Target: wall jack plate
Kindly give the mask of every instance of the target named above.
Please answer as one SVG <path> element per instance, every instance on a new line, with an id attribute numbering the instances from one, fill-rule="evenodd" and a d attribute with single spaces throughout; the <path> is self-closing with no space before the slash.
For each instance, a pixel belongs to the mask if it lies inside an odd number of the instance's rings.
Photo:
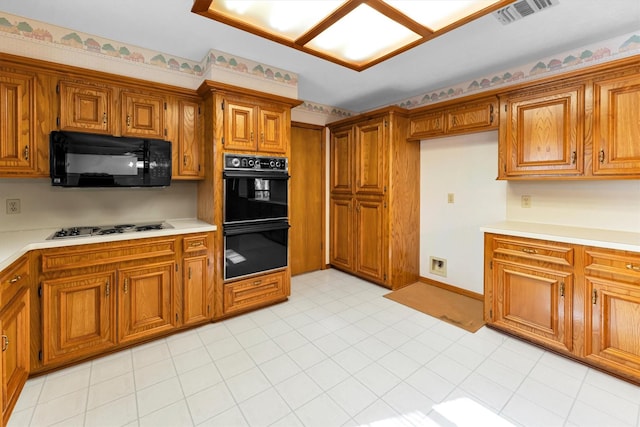
<path id="1" fill-rule="evenodd" d="M 6 202 L 6 214 L 19 214 L 21 211 L 20 199 L 7 199 Z"/>
<path id="2" fill-rule="evenodd" d="M 447 275 L 447 263 L 446 259 L 434 257 L 432 255 L 429 259 L 430 273 L 441 276 L 446 277 Z"/>

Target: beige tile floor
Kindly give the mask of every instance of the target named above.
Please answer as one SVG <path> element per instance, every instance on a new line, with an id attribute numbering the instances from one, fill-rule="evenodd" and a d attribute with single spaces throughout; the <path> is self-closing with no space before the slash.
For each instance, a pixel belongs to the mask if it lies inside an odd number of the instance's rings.
<path id="1" fill-rule="evenodd" d="M 11 418 L 9 426 L 314 426 L 546 426 L 639 426 L 640 388 L 484 327 L 474 335 L 382 297 L 388 290 L 334 270 L 327 270 L 294 277 L 290 301 L 221 322 L 207 325 L 28 381 Z"/>

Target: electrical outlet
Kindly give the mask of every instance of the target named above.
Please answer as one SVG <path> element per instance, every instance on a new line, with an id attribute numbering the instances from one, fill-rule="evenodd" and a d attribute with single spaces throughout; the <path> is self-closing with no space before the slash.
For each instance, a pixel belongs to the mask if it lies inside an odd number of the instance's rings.
<path id="1" fill-rule="evenodd" d="M 529 195 L 522 195 L 521 198 L 521 207 L 524 208 L 531 208 L 531 196 Z"/>
<path id="2" fill-rule="evenodd" d="M 18 214 L 21 212 L 20 199 L 7 199 L 6 202 L 6 214 Z"/>
<path id="3" fill-rule="evenodd" d="M 429 259 L 430 261 L 430 273 L 438 275 L 445 277 L 447 276 L 447 259 L 439 258 L 431 256 Z"/>

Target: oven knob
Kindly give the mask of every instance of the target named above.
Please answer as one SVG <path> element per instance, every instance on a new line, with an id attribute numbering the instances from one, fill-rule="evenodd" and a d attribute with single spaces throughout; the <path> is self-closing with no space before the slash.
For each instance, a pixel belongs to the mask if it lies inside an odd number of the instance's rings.
<path id="1" fill-rule="evenodd" d="M 270 168 L 274 168 L 274 166 L 277 166 L 277 163 L 273 160 L 271 160 L 269 164 L 270 166 Z"/>
<path id="2" fill-rule="evenodd" d="M 280 161 L 276 161 L 275 164 L 276 168 L 280 168 Z"/>
<path id="3" fill-rule="evenodd" d="M 254 167 L 254 161 L 253 159 L 249 159 L 248 162 L 248 166 L 250 167 Z"/>
<path id="4" fill-rule="evenodd" d="M 236 167 L 236 168 L 240 166 L 240 159 L 238 158 L 232 158 L 231 161 L 231 166 Z"/>

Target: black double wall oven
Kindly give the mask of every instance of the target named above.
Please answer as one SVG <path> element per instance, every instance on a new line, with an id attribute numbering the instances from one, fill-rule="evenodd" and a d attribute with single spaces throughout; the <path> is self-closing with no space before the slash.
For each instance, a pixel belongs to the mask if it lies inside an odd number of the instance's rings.
<path id="1" fill-rule="evenodd" d="M 224 157 L 223 182 L 224 180 L 223 227 L 225 260 L 224 279 L 227 280 L 286 267 L 288 263 L 288 184 L 289 180 L 287 159 L 283 157 L 252 156 L 226 153 Z"/>

